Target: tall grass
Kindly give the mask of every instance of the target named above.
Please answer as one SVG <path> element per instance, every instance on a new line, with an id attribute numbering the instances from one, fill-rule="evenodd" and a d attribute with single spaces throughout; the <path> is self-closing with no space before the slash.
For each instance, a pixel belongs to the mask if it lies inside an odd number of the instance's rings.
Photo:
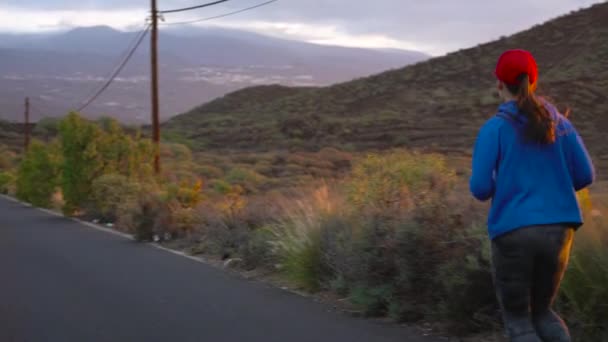
<path id="1" fill-rule="evenodd" d="M 608 204 L 601 197 L 595 198 L 584 192 L 581 201 L 586 220 L 585 225 L 577 232 L 570 264 L 562 285 L 562 308 L 566 313 L 574 333 L 580 340 L 589 341 L 608 341 L 608 327 L 606 323 L 608 318 L 608 220 L 605 215 L 608 211 Z"/>
<path id="2" fill-rule="evenodd" d="M 496 308 L 489 269 L 489 251 L 485 232 L 481 229 L 482 211 L 469 200 L 464 199 L 457 185 L 455 174 L 440 156 L 415 154 L 399 151 L 384 155 L 370 156 L 356 162 L 351 177 L 334 187 L 323 186 L 309 198 L 297 201 L 287 207 L 285 217 L 274 225 L 275 239 L 272 243 L 279 258 L 282 270 L 289 280 L 304 289 L 336 291 L 347 298 L 366 315 L 375 316 L 389 315 L 402 322 L 423 319 L 443 320 L 450 319 L 463 331 L 477 330 L 494 320 Z"/>
<path id="3" fill-rule="evenodd" d="M 355 162 L 351 177 L 334 187 L 325 186 L 310 195 L 302 195 L 298 200 L 284 203 L 285 215 L 273 227 L 272 245 L 284 275 L 296 285 L 311 291 L 326 290 L 334 291 L 346 298 L 365 314 L 371 316 L 390 316 L 399 321 L 425 320 L 446 323 L 451 332 L 459 334 L 500 329 L 500 319 L 490 272 L 490 245 L 485 226 L 486 206 L 472 202 L 465 188 L 465 182 L 457 178 L 441 157 L 433 155 L 420 155 L 399 151 L 384 155 L 375 155 Z M 569 269 L 564 280 L 559 306 L 571 327 L 575 340 L 594 341 L 608 340 L 605 320 L 608 314 L 608 222 L 602 214 L 608 206 L 597 198 L 582 192 L 581 200 L 587 223 L 578 231 Z"/>
<path id="4" fill-rule="evenodd" d="M 327 219 L 334 215 L 339 215 L 340 207 L 334 199 L 330 197 L 330 191 L 326 185 L 318 189 L 306 200 L 299 200 L 284 207 L 285 216 L 272 226 L 274 238 L 271 244 L 273 248 L 273 253 L 278 256 L 281 270 L 291 282 L 300 287 L 312 291 L 320 290 L 324 269 L 321 242 L 321 237 L 324 224 Z"/>

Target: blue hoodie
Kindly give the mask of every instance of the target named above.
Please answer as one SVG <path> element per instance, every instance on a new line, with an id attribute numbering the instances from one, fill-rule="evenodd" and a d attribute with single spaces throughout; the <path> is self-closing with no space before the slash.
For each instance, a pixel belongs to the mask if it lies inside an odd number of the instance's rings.
<path id="1" fill-rule="evenodd" d="M 554 144 L 543 145 L 524 142 L 522 137 L 526 122 L 525 116 L 520 114 L 515 101 L 502 103 L 497 114 L 489 120 L 480 130 L 474 150 L 470 186 L 471 193 L 482 202 L 492 198 L 492 204 L 488 219 L 489 236 L 492 240 L 511 231 L 528 226 L 564 223 L 579 227 L 583 222 L 580 208 L 575 193 L 590 185 L 594 179 L 594 170 L 591 160 L 582 140 L 571 123 L 551 105 L 546 105 L 556 120 L 556 140 Z"/>

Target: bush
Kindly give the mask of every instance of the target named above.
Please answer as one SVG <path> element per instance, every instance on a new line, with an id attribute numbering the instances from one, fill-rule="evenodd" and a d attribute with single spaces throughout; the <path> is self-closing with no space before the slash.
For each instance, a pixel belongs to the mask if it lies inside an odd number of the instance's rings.
<path id="1" fill-rule="evenodd" d="M 329 189 L 324 186 L 312 193 L 308 200 L 295 201 L 292 205 L 285 208 L 285 217 L 272 227 L 273 232 L 275 237 L 271 243 L 273 247 L 273 251 L 280 263 L 283 274 L 297 286 L 310 291 L 318 291 L 326 277 L 325 263 L 323 259 L 322 240 L 323 228 L 327 218 L 334 216 L 341 208 L 331 201 Z"/>
<path id="2" fill-rule="evenodd" d="M 320 240 L 320 231 L 313 226 L 308 226 L 309 222 L 298 222 L 297 220 L 288 225 L 282 225 L 280 231 L 277 232 L 277 239 L 272 244 L 275 252 L 278 256 L 281 263 L 281 270 L 287 277 L 291 281 L 297 286 L 310 291 L 315 291 L 319 290 L 322 276 L 322 258 Z"/>
<path id="3" fill-rule="evenodd" d="M 256 192 L 261 185 L 266 181 L 265 177 L 252 170 L 247 169 L 238 167 L 232 169 L 225 175 L 225 180 L 229 183 L 233 185 L 238 185 L 240 186 L 249 192 Z"/>
<path id="4" fill-rule="evenodd" d="M 370 156 L 356 163 L 352 174 L 343 187 L 333 191 L 324 186 L 308 200 L 299 201 L 287 208 L 288 216 L 273 228 L 275 235 L 272 245 L 286 276 L 298 286 L 311 290 L 326 288 L 336 290 L 347 297 L 367 315 L 388 315 L 401 321 L 451 319 L 460 333 L 478 330 L 495 321 L 497 309 L 489 266 L 489 245 L 486 233 L 477 222 L 482 222 L 484 214 L 468 196 L 464 200 L 461 190 L 456 188 L 455 175 L 438 156 L 395 152 L 381 156 Z"/>
<path id="5" fill-rule="evenodd" d="M 116 222 L 118 215 L 119 209 L 123 204 L 131 202 L 135 200 L 140 192 L 140 185 L 131 181 L 125 176 L 116 174 L 108 174 L 100 177 L 93 181 L 92 186 L 91 198 L 88 213 L 89 216 L 94 216 L 104 222 Z"/>
<path id="6" fill-rule="evenodd" d="M 13 169 L 15 165 L 16 158 L 16 154 L 7 147 L 3 145 L 0 145 L 0 171 L 7 171 Z"/>
<path id="7" fill-rule="evenodd" d="M 0 194 L 8 194 L 12 192 L 14 186 L 15 178 L 13 174 L 9 172 L 4 171 L 0 171 Z"/>
<path id="8" fill-rule="evenodd" d="M 219 256 L 223 259 L 227 259 L 244 255 L 243 251 L 247 248 L 250 240 L 252 231 L 240 217 L 233 215 L 228 215 L 219 208 L 209 203 L 204 203 L 198 209 L 198 214 L 202 219 L 199 232 L 201 235 L 199 244 L 196 248 L 198 252 Z"/>
<path id="9" fill-rule="evenodd" d="M 455 180 L 454 171 L 447 168 L 445 161 L 440 155 L 420 155 L 402 151 L 398 151 L 383 155 L 370 155 L 354 164 L 351 179 L 348 184 L 349 200 L 357 207 L 375 210 L 398 209 L 405 209 L 413 207 L 416 202 L 423 202 L 427 197 L 444 195 L 447 190 L 451 189 Z"/>
<path id="10" fill-rule="evenodd" d="M 608 340 L 608 329 L 605 323 L 608 316 L 608 288 L 605 284 L 608 284 L 608 222 L 598 209 L 593 209 L 587 192 L 582 192 L 582 201 L 586 219 L 586 223 L 575 236 L 574 246 L 569 267 L 566 273 L 562 286 L 560 307 L 565 313 L 571 326 L 572 334 L 581 340 L 590 341 L 601 341 Z M 607 203 L 599 203 L 599 208 L 605 211 Z"/>
<path id="11" fill-rule="evenodd" d="M 170 217 L 169 210 L 160 193 L 151 191 L 149 192 L 141 192 L 135 200 L 131 200 L 123 201 L 118 211 L 117 227 L 133 235 L 136 241 L 152 241 L 155 235 L 160 238 L 164 238 L 166 232 L 165 228 L 170 224 Z"/>
<path id="12" fill-rule="evenodd" d="M 203 220 L 202 218 L 196 210 L 192 208 L 186 208 L 179 206 L 170 207 L 171 223 L 171 227 L 165 227 L 173 236 L 186 236 L 192 233 L 202 224 Z"/>
<path id="13" fill-rule="evenodd" d="M 75 214 L 87 200 L 91 192 L 92 181 L 98 176 L 102 175 L 103 162 L 100 158 L 95 142 L 101 136 L 101 130 L 95 125 L 85 120 L 75 113 L 70 113 L 67 117 L 62 120 L 59 126 L 63 159 L 62 172 L 62 180 L 61 184 L 65 203 L 63 210 L 65 214 L 70 215 Z"/>
<path id="14" fill-rule="evenodd" d="M 51 206 L 51 197 L 55 191 L 57 185 L 58 167 L 58 161 L 56 155 L 50 150 L 54 147 L 48 147 L 40 142 L 33 140 L 18 170 L 16 184 L 16 194 L 19 199 L 30 203 L 36 206 L 47 208 Z"/>
<path id="15" fill-rule="evenodd" d="M 202 191 L 203 185 L 202 181 L 198 180 L 192 186 L 184 182 L 179 185 L 175 184 L 169 184 L 166 189 L 166 195 L 165 202 L 170 203 L 175 202 L 174 206 L 179 206 L 183 208 L 193 208 L 203 201 L 203 195 Z"/>
<path id="16" fill-rule="evenodd" d="M 213 190 L 214 191 L 218 194 L 225 195 L 231 192 L 232 191 L 232 187 L 228 182 L 221 180 L 215 180 L 210 183 Z"/>

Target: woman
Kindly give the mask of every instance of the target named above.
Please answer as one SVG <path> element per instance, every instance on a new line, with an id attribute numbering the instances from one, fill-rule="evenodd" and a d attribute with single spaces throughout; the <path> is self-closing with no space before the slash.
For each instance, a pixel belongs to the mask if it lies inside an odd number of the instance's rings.
<path id="1" fill-rule="evenodd" d="M 589 186 L 594 180 L 593 166 L 582 140 L 571 123 L 550 104 L 535 95 L 538 78 L 537 64 L 529 52 L 522 50 L 512 50 L 504 53 L 499 59 L 496 70 L 498 92 L 504 101 L 497 113 L 481 128 L 475 147 L 470 184 L 471 191 L 476 198 L 482 201 L 493 199 L 488 219 L 489 233 L 492 243 L 492 254 L 495 285 L 506 329 L 511 342 L 570 341 L 569 332 L 564 322 L 551 308 L 567 265 L 575 229 L 582 225 L 582 217 L 575 193 Z"/>

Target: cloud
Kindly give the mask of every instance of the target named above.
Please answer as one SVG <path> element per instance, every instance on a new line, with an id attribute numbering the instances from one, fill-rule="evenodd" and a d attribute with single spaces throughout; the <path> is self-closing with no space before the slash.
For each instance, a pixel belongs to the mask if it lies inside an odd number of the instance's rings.
<path id="1" fill-rule="evenodd" d="M 344 45 L 413 48 L 437 54 L 487 41 L 522 30 L 554 17 L 601 1 L 595 0 L 514 0 L 503 2 L 483 0 L 381 0 L 370 1 L 350 0 L 281 0 L 276 3 L 256 10 L 213 22 L 213 25 L 244 28 L 258 32 L 294 39 Z M 91 25 L 106 24 L 124 28 L 143 21 L 149 6 L 149 0 L 22 0 L 3 0 L 0 10 L 0 30 L 15 28 L 34 30 L 50 23 L 65 21 L 78 25 Z M 264 0 L 232 0 L 221 5 L 182 14 L 165 15 L 167 22 L 184 20 L 219 14 L 257 4 Z M 191 6 L 206 0 L 158 0 L 160 9 L 168 9 Z M 12 13 L 13 19 L 3 22 Z"/>
<path id="2" fill-rule="evenodd" d="M 40 10 L 12 9 L 8 10 L 0 7 L 0 31 L 11 32 L 36 32 L 70 28 L 73 27 L 99 25 L 107 24 L 116 27 L 123 28 L 133 26 L 143 26 L 145 19 L 145 14 L 137 10 L 60 10 L 51 12 Z"/>

